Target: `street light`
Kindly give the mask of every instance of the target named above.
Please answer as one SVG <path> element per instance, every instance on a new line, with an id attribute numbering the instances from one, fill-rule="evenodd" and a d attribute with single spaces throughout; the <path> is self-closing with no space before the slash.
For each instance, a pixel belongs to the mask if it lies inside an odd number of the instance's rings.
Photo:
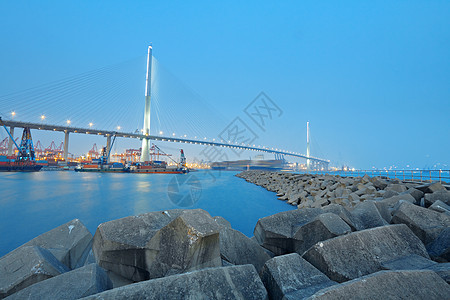
<path id="1" fill-rule="evenodd" d="M 93 125 L 92 121 L 90 124 L 89 122 L 89 126 L 92 127 Z"/>
<path id="2" fill-rule="evenodd" d="M 120 130 L 122 128 L 119 126 L 117 126 L 117 130 Z"/>
<path id="3" fill-rule="evenodd" d="M 67 125 L 70 125 L 71 121 L 69 120 L 66 121 Z"/>
<path id="4" fill-rule="evenodd" d="M 46 116 L 45 118 L 45 115 L 41 115 L 41 120 L 45 120 Z"/>
<path id="5" fill-rule="evenodd" d="M 16 114 L 14 110 L 13 112 L 11 112 L 12 117 L 14 117 Z"/>

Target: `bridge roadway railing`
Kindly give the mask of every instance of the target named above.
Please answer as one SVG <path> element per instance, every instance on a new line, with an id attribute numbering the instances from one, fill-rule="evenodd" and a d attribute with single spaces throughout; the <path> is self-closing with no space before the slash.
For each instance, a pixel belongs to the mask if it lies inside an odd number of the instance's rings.
<path id="1" fill-rule="evenodd" d="M 72 127 L 68 126 L 54 125 L 42 123 L 34 123 L 9 120 L 2 120 L 5 125 L 13 128 L 17 127 L 21 128 L 28 127 L 32 129 L 49 131 L 64 132 L 66 135 L 66 141 L 68 141 L 68 134 L 71 133 L 98 135 L 109 137 L 113 136 L 125 138 L 134 138 L 141 139 L 145 138 L 158 141 L 176 142 L 183 143 L 193 144 L 214 146 L 248 150 L 255 151 L 277 154 L 301 158 L 308 159 L 306 155 L 298 153 L 286 151 L 269 149 L 270 148 L 258 147 L 253 147 L 248 145 L 227 143 L 203 140 L 198 140 L 174 137 L 167 137 L 155 135 L 146 135 L 139 133 L 132 133 L 116 131 L 104 130 L 89 128 Z M 322 163 L 327 165 L 331 161 L 320 158 L 310 156 L 309 159 L 314 162 Z"/>

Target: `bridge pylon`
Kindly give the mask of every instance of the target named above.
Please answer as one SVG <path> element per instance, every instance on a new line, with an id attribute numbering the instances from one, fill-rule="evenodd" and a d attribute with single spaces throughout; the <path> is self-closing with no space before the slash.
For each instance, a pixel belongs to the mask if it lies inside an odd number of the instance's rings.
<path id="1" fill-rule="evenodd" d="M 151 44 L 148 48 L 147 67 L 146 79 L 145 98 L 144 120 L 143 133 L 146 137 L 150 135 L 150 115 L 151 93 L 151 80 L 152 58 L 152 48 Z M 142 148 L 140 162 L 150 161 L 149 149 L 150 150 L 150 138 L 142 138 Z"/>

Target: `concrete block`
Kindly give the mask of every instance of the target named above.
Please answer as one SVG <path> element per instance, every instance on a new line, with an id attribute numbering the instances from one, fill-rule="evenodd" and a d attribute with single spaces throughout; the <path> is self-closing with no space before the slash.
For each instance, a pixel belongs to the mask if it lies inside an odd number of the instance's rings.
<path id="1" fill-rule="evenodd" d="M 338 285 L 327 288 L 319 291 L 309 299 L 328 299 L 332 300 L 337 299 L 437 299 L 435 300 L 447 299 L 450 294 L 450 286 L 433 271 L 423 270 L 410 270 L 406 271 L 382 271 L 369 275 Z"/>
<path id="2" fill-rule="evenodd" d="M 0 258 L 0 299 L 8 296 L 36 283 L 69 271 L 69 269 L 55 258 L 48 250 L 35 246 L 24 246 L 18 248 L 15 250 Z"/>
<path id="3" fill-rule="evenodd" d="M 315 219 L 305 224 L 298 228 L 293 237 L 294 248 L 295 252 L 301 255 L 312 246 L 318 242 L 322 241 L 338 236 L 350 233 L 351 229 L 349 225 L 342 220 L 339 216 L 333 213 L 323 213 L 315 218 Z"/>
<path id="4" fill-rule="evenodd" d="M 49 250 L 57 259 L 68 267 L 74 269 L 79 261 L 90 249 L 92 241 L 92 235 L 79 219 L 75 219 L 42 234 L 26 243 L 22 246 L 37 246 Z"/>
<path id="5" fill-rule="evenodd" d="M 354 218 L 359 220 L 358 224 L 362 226 L 357 230 L 361 230 L 376 227 L 383 226 L 388 224 L 384 218 L 381 215 L 374 201 L 366 201 L 356 205 L 354 209 L 351 213 Z"/>
<path id="6" fill-rule="evenodd" d="M 66 299 L 64 300 L 78 299 L 108 290 L 112 288 L 112 284 L 104 270 L 95 264 L 92 264 L 82 267 L 37 283 L 26 288 L 8 297 L 8 300 L 18 299 L 46 299 L 50 300 L 57 299 Z"/>
<path id="7" fill-rule="evenodd" d="M 394 224 L 405 224 L 421 239 L 424 244 L 428 244 L 438 237 L 439 234 L 446 228 L 450 226 L 450 216 L 428 209 L 408 203 L 402 203 L 394 215 L 391 222 Z"/>
<path id="8" fill-rule="evenodd" d="M 276 255 L 280 255 L 295 252 L 293 238 L 294 233 L 297 231 L 297 228 L 312 220 L 317 216 L 322 213 L 322 210 L 317 208 L 303 208 L 301 209 L 288 211 L 279 213 L 263 218 L 259 219 L 255 227 L 254 235 L 259 244 L 272 252 Z"/>
<path id="9" fill-rule="evenodd" d="M 221 258 L 234 265 L 239 265 L 250 264 L 254 265 L 258 273 L 264 265 L 265 262 L 271 258 L 267 252 L 255 241 L 247 237 L 239 231 L 226 227 L 222 227 L 219 234 L 220 244 L 220 254 Z"/>
<path id="10" fill-rule="evenodd" d="M 450 227 L 446 227 L 438 236 L 438 237 L 426 246 L 428 252 L 431 258 L 436 261 L 443 263 L 446 262 L 450 262 Z"/>
<path id="11" fill-rule="evenodd" d="M 233 266 L 207 269 L 155 279 L 141 282 L 114 289 L 87 297 L 84 300 L 134 299 L 150 299 L 155 300 L 178 299 L 246 299 L 250 300 L 255 299 L 268 299 L 267 292 L 256 271 L 253 265 L 242 265 L 240 266 Z"/>
<path id="12" fill-rule="evenodd" d="M 150 279 L 172 275 L 210 267 L 217 267 L 221 266 L 220 247 L 219 232 L 220 228 L 214 220 L 206 211 L 199 209 L 186 211 L 160 230 L 149 240 L 145 246 L 145 263 Z"/>
<path id="13" fill-rule="evenodd" d="M 301 257 L 295 253 L 276 257 L 266 262 L 265 266 L 261 272 L 261 278 L 268 292 L 270 299 L 304 299 L 312 295 L 316 292 L 322 289 L 337 284 L 330 279 Z"/>
<path id="14" fill-rule="evenodd" d="M 331 279 L 338 282 L 343 282 L 382 270 L 382 263 L 393 259 L 412 254 L 416 254 L 424 257 L 429 258 L 426 248 L 405 224 L 398 225 L 388 225 L 355 232 L 318 243 L 309 249 L 302 257 L 309 262 Z"/>

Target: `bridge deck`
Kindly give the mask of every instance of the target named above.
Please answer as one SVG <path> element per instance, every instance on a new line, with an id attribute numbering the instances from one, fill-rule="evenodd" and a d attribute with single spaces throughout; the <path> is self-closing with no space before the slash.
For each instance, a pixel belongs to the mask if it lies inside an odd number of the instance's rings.
<path id="1" fill-rule="evenodd" d="M 249 145 L 235 144 L 230 143 L 214 142 L 203 140 L 196 140 L 183 138 L 159 136 L 155 135 L 146 135 L 138 133 L 130 133 L 126 132 L 102 130 L 89 128 L 84 128 L 64 126 L 39 123 L 33 123 L 8 120 L 2 120 L 3 124 L 10 127 L 22 127 L 20 128 L 28 127 L 32 129 L 51 131 L 64 132 L 95 135 L 110 136 L 116 135 L 117 137 L 128 138 L 134 138 L 141 139 L 145 138 L 158 141 L 163 141 L 185 143 L 193 144 L 214 146 L 248 150 L 255 151 L 277 154 L 308 159 L 307 155 L 287 151 L 275 150 L 267 148 L 253 147 Z M 324 163 L 328 163 L 331 161 L 311 156 L 308 158 L 313 161 Z"/>

